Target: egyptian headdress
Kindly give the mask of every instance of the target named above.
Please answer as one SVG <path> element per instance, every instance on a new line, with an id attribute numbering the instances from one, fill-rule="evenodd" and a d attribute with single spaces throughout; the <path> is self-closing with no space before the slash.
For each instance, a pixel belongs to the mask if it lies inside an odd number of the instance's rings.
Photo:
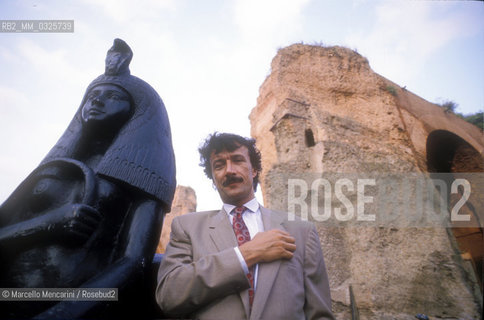
<path id="1" fill-rule="evenodd" d="M 134 108 L 129 119 L 123 125 L 102 158 L 97 167 L 92 168 L 97 175 L 103 175 L 115 180 L 121 181 L 146 193 L 163 202 L 165 211 L 169 212 L 176 185 L 175 172 L 175 162 L 172 145 L 170 125 L 165 107 L 157 92 L 146 82 L 130 74 L 129 65 L 133 55 L 131 49 L 123 40 L 115 39 L 112 48 L 107 52 L 105 73 L 91 82 L 87 89 L 80 106 L 65 132 L 43 160 L 41 164 L 59 158 L 72 158 L 81 137 L 82 129 L 81 110 L 91 89 L 102 84 L 110 84 L 118 86 L 127 91 L 131 96 Z"/>

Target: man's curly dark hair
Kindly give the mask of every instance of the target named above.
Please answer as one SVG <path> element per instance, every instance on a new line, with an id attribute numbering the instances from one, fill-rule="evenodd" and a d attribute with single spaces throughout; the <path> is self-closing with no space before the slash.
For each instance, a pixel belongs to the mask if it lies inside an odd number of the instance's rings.
<path id="1" fill-rule="evenodd" d="M 262 169 L 261 164 L 261 156 L 260 152 L 255 145 L 255 139 L 247 138 L 234 134 L 213 132 L 215 133 L 209 135 L 198 150 L 200 154 L 200 166 L 204 168 L 204 171 L 208 178 L 213 179 L 210 157 L 213 151 L 218 153 L 224 150 L 231 152 L 242 146 L 247 147 L 252 168 L 256 170 L 257 173 L 253 180 L 253 188 L 256 192 L 259 179 L 259 175 Z"/>

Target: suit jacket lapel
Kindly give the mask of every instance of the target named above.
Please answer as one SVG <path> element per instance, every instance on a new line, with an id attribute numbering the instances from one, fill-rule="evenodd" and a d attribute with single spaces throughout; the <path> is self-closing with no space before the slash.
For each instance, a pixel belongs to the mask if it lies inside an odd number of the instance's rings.
<path id="1" fill-rule="evenodd" d="M 270 263 L 263 263 L 259 264 L 258 271 L 257 285 L 250 319 L 260 319 L 265 305 L 277 275 L 282 260 L 277 260 Z M 284 217 L 278 214 L 274 214 L 269 210 L 261 206 L 260 209 L 264 226 L 264 230 L 267 231 L 273 229 L 286 230 L 282 225 Z"/>
<path id="2" fill-rule="evenodd" d="M 237 241 L 234 234 L 233 229 L 225 211 L 223 209 L 218 212 L 216 212 L 212 215 L 208 225 L 209 227 L 209 234 L 216 247 L 218 251 L 222 251 L 229 248 L 237 246 Z"/>
<path id="3" fill-rule="evenodd" d="M 227 216 L 227 213 L 222 209 L 211 217 L 209 224 L 209 232 L 210 236 L 216 247 L 218 251 L 221 251 L 238 246 L 238 244 L 234 233 L 233 228 Z M 242 291 L 238 293 L 243 303 L 246 314 L 249 315 L 250 311 L 249 298 L 247 289 Z"/>

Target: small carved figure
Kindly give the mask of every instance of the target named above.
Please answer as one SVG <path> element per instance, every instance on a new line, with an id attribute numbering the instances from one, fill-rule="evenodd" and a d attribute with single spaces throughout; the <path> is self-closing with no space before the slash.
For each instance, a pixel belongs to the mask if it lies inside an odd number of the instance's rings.
<path id="1" fill-rule="evenodd" d="M 88 87 L 79 108 L 67 129 L 39 166 L 25 179 L 0 208 L 0 287 L 25 288 L 71 288 L 75 287 L 98 288 L 119 288 L 121 294 L 123 288 L 150 265 L 159 237 L 164 213 L 169 212 L 175 188 L 175 164 L 168 118 L 161 98 L 149 84 L 130 74 L 129 67 L 133 52 L 123 40 L 115 39 L 113 47 L 107 53 L 105 73 L 94 80 Z M 31 303 L 27 309 L 23 303 L 12 302 L 0 305 L 0 317 L 75 318 L 89 316 L 95 307 L 99 309 L 99 302 L 64 301 Z"/>

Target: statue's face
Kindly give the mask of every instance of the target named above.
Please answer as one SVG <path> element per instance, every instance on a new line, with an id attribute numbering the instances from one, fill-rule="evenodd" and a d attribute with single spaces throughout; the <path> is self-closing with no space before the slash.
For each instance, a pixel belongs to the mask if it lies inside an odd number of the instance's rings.
<path id="1" fill-rule="evenodd" d="M 88 93 L 82 109 L 81 117 L 84 123 L 97 123 L 105 125 L 120 125 L 128 119 L 131 111 L 131 100 L 129 94 L 121 88 L 117 86 L 109 84 L 103 84 L 93 87 Z"/>

